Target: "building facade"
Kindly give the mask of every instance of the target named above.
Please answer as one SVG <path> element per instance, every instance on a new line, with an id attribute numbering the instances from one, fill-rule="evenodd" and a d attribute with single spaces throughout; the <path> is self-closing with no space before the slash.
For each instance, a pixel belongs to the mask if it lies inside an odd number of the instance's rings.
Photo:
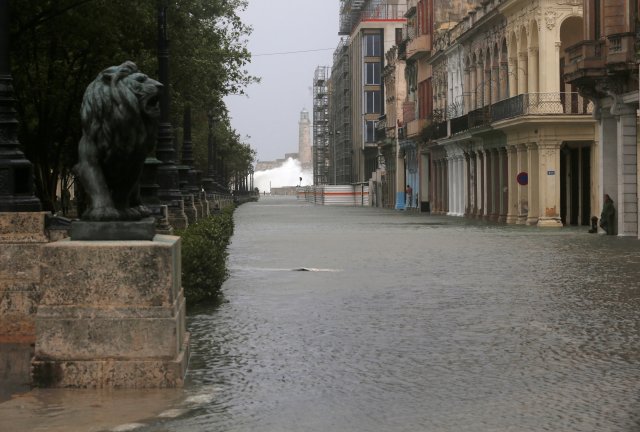
<path id="1" fill-rule="evenodd" d="M 589 225 L 591 216 L 597 212 L 597 160 L 592 104 L 563 82 L 564 49 L 576 43 L 582 36 L 582 6 L 573 0 L 493 0 L 482 2 L 452 28 L 438 33 L 430 62 L 434 76 L 434 109 L 443 110 L 444 119 L 434 125 L 430 139 L 421 150 L 431 156 L 431 181 L 432 211 L 445 214 L 474 217 L 503 222 L 544 226 Z"/>
<path id="2" fill-rule="evenodd" d="M 331 184 L 338 185 L 345 185 L 353 183 L 352 158 L 352 143 L 351 134 L 352 130 L 350 74 L 349 43 L 349 37 L 343 37 L 333 55 L 333 63 L 331 71 L 331 89 L 329 106 L 330 116 L 330 156 L 331 162 L 330 167 Z"/>
<path id="3" fill-rule="evenodd" d="M 366 183 L 379 168 L 378 146 L 376 139 L 376 127 L 378 120 L 384 113 L 384 88 L 382 80 L 382 71 L 385 65 L 385 52 L 396 43 L 396 35 L 402 31 L 402 27 L 405 22 L 406 0 L 342 0 L 340 12 L 340 34 L 349 36 L 348 43 L 349 102 L 351 123 L 350 137 L 351 143 L 350 156 L 351 183 Z"/>
<path id="4" fill-rule="evenodd" d="M 314 72 L 313 87 L 313 149 L 312 153 L 313 165 L 313 181 L 314 185 L 320 185 L 329 184 L 330 178 L 330 152 L 329 146 L 330 142 L 329 107 L 329 88 L 330 68 L 326 66 L 318 66 Z"/>
<path id="5" fill-rule="evenodd" d="M 638 97 L 638 0 L 584 0 L 584 18 L 579 40 L 565 49 L 564 69 L 566 82 L 594 103 L 594 116 L 596 120 L 596 145 L 593 151 L 599 163 L 596 170 L 597 186 L 596 203 L 602 209 L 602 198 L 605 193 L 613 198 L 617 211 L 617 234 L 625 236 L 636 236 L 640 233 L 638 213 Z M 577 0 L 573 3 L 583 4 L 582 0 Z"/>

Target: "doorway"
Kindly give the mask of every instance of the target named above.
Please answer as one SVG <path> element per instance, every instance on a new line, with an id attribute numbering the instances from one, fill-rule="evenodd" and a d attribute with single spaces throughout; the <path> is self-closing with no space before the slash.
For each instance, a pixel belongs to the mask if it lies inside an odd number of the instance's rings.
<path id="1" fill-rule="evenodd" d="M 591 210 L 591 143 L 572 142 L 563 144 L 561 151 L 561 218 L 563 225 L 584 226 L 590 226 Z"/>

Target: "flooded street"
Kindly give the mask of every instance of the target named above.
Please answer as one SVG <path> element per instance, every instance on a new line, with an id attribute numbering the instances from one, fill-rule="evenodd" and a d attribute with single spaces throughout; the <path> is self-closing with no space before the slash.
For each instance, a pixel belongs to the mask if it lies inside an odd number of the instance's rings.
<path id="1" fill-rule="evenodd" d="M 125 394 L 150 408 L 113 424 L 90 430 L 282 432 L 287 431 L 520 431 L 640 431 L 640 242 L 636 239 L 587 234 L 585 229 L 546 230 L 519 226 L 492 225 L 464 219 L 363 208 L 318 207 L 288 198 L 262 197 L 260 202 L 241 205 L 235 213 L 236 229 L 230 251 L 231 276 L 223 288 L 228 302 L 216 309 L 190 310 L 189 324 L 193 351 L 186 389 L 159 397 L 133 391 Z M 0 419 L 15 411 L 16 400 L 0 405 Z M 88 406 L 98 397 L 89 392 L 82 396 Z"/>

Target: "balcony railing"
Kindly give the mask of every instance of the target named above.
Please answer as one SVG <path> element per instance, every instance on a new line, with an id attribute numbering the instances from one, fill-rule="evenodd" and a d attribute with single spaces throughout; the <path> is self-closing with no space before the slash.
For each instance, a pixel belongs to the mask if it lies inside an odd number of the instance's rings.
<path id="1" fill-rule="evenodd" d="M 570 79 L 575 78 L 580 78 L 584 75 L 594 74 L 599 75 L 604 72 L 597 72 L 600 70 L 604 71 L 605 63 L 605 58 L 604 54 L 606 49 L 603 40 L 585 40 L 566 48 L 566 54 L 565 73 Z"/>
<path id="2" fill-rule="evenodd" d="M 607 64 L 630 64 L 635 63 L 634 59 L 635 55 L 635 43 L 636 39 L 634 33 L 622 33 L 607 36 L 607 56 L 606 60 Z"/>
<path id="3" fill-rule="evenodd" d="M 518 95 L 498 102 L 494 104 L 473 110 L 466 115 L 450 119 L 451 129 L 451 134 L 459 133 L 476 127 L 487 126 L 494 122 L 511 118 L 530 115 L 585 115 L 593 113 L 593 103 L 583 98 L 577 92 L 559 92 L 557 93 L 531 93 Z"/>
<path id="4" fill-rule="evenodd" d="M 433 135 L 434 139 L 438 139 L 447 137 L 448 135 L 448 126 L 446 121 L 442 122 L 441 122 L 433 124 Z"/>
<path id="5" fill-rule="evenodd" d="M 451 126 L 451 131 L 452 135 L 469 130 L 469 124 L 468 115 L 464 115 L 459 117 L 453 118 L 450 120 Z"/>
<path id="6" fill-rule="evenodd" d="M 521 94 L 498 102 L 492 105 L 491 110 L 491 117 L 493 121 L 497 121 L 522 115 L 525 113 L 525 94 Z"/>

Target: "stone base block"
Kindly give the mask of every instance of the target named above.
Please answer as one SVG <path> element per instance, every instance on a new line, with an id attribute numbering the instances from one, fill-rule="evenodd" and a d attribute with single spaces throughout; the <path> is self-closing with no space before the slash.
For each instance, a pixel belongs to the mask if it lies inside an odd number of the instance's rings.
<path id="1" fill-rule="evenodd" d="M 183 346 L 178 356 L 172 359 L 155 358 L 145 359 L 117 359 L 73 360 L 35 359 L 32 363 L 32 378 L 34 384 L 41 387 L 62 388 L 166 388 L 183 387 L 190 353 L 189 346 L 189 334 L 185 333 Z"/>
<path id="2" fill-rule="evenodd" d="M 45 230 L 45 218 L 48 212 L 0 212 L 0 243 L 46 243 L 48 240 Z"/>
<path id="3" fill-rule="evenodd" d="M 105 387 L 138 388 L 180 386 L 182 382 L 188 357 L 188 338 L 185 325 L 185 302 L 181 286 L 180 237 L 156 235 L 153 241 L 77 241 L 65 240 L 43 246 L 42 296 L 36 317 L 36 340 L 33 376 L 35 385 L 59 387 Z"/>
<path id="4" fill-rule="evenodd" d="M 542 217 L 538 219 L 537 224 L 538 227 L 551 228 L 562 228 L 563 226 L 562 222 L 559 217 Z"/>
<path id="5" fill-rule="evenodd" d="M 40 297 L 40 274 L 41 250 L 48 240 L 45 229 L 45 222 L 46 212 L 24 212 L 20 213 L 0 213 L 0 342 L 7 343 L 32 343 L 35 339 L 35 314 Z"/>
<path id="6" fill-rule="evenodd" d="M 71 240 L 101 241 L 102 240 L 143 240 L 152 241 L 155 235 L 155 220 L 152 216 L 138 221 L 73 221 L 71 224 Z"/>

